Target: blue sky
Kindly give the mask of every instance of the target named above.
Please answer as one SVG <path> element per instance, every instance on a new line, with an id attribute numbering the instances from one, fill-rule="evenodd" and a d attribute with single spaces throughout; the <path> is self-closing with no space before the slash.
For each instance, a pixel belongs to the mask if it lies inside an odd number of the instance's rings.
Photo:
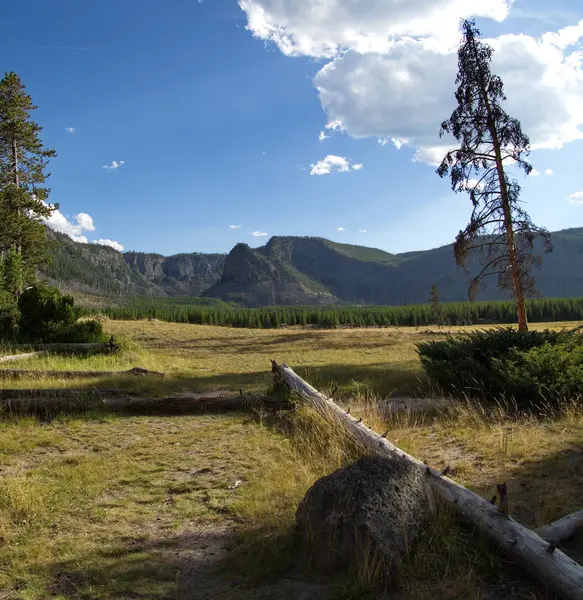
<path id="1" fill-rule="evenodd" d="M 523 180 L 523 197 L 535 222 L 552 230 L 583 225 L 583 139 L 583 4 L 577 1 L 431 0 L 440 17 L 429 15 L 428 0 L 411 0 L 405 12 L 395 0 L 317 0 L 313 14 L 306 16 L 304 0 L 101 0 L 21 0 L 3 3 L 0 42 L 4 71 L 17 70 L 39 108 L 33 117 L 44 126 L 43 140 L 59 154 L 50 164 L 52 200 L 61 206 L 51 225 L 82 240 L 113 240 L 128 250 L 154 251 L 164 254 L 183 252 L 228 252 L 237 241 L 259 246 L 269 238 L 251 234 L 320 236 L 399 252 L 448 244 L 469 217 L 469 199 L 452 193 L 434 171 L 433 159 L 441 150 L 437 129 L 452 110 L 458 17 L 475 15 L 485 35 L 493 40 L 500 73 L 506 82 L 509 112 L 518 117 L 537 148 L 530 159 L 540 175 Z"/>

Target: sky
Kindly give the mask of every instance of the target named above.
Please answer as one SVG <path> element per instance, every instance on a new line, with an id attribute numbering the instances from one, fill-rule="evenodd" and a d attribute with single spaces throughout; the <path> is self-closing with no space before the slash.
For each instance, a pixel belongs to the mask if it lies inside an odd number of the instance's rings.
<path id="1" fill-rule="evenodd" d="M 261 246 L 273 235 L 316 236 L 398 252 L 425 249 L 450 243 L 469 218 L 470 202 L 466 194 L 455 194 L 434 171 L 449 142 L 439 138 L 439 127 L 455 107 L 456 50 L 460 40 L 459 19 L 473 17 L 495 52 L 491 69 L 505 80 L 506 110 L 519 120 L 531 140 L 533 175 L 521 178 L 522 199 L 534 222 L 551 230 L 583 226 L 583 1 L 574 0 L 179 0 L 0 0 L 0 52 L 4 71 L 17 71 L 39 109 L 32 115 L 43 127 L 42 140 L 59 155 L 50 162 L 51 201 L 60 205 L 48 224 L 80 241 L 167 255 L 183 252 L 228 252 L 238 241 Z"/>

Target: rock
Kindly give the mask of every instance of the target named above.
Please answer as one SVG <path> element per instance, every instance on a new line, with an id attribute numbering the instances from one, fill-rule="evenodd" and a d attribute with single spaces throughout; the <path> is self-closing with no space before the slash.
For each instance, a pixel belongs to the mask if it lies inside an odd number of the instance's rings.
<path id="1" fill-rule="evenodd" d="M 371 558 L 382 563 L 390 575 L 394 575 L 404 553 L 412 548 L 433 510 L 432 495 L 422 472 L 405 462 L 384 457 L 371 456 L 360 459 L 357 463 L 341 469 L 317 481 L 307 493 L 297 509 L 296 519 L 300 537 L 307 550 L 311 550 L 318 567 L 325 568 L 343 568 Z"/>

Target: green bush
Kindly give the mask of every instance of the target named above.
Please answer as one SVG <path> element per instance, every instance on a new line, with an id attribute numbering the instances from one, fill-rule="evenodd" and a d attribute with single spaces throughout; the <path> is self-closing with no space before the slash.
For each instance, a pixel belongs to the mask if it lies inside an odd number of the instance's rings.
<path id="1" fill-rule="evenodd" d="M 445 390 L 497 400 L 501 397 L 512 398 L 520 405 L 527 405 L 538 401 L 540 397 L 534 398 L 531 391 L 544 380 L 552 388 L 552 381 L 547 381 L 545 373 L 540 371 L 540 380 L 534 379 L 532 373 L 528 375 L 529 383 L 525 380 L 520 369 L 521 361 L 528 361 L 532 370 L 536 369 L 535 350 L 543 347 L 556 348 L 560 345 L 579 342 L 580 336 L 571 332 L 541 331 L 519 332 L 511 328 L 498 328 L 493 330 L 474 332 L 468 334 L 448 336 L 445 340 L 420 343 L 417 347 L 423 367 L 431 379 Z M 529 352 L 533 352 L 532 358 L 528 359 Z"/>
<path id="2" fill-rule="evenodd" d="M 498 374 L 504 388 L 510 392 L 520 405 L 539 404 L 553 405 L 565 399 L 580 397 L 583 391 L 583 335 L 575 334 L 555 344 L 547 343 L 524 352 L 512 351 L 506 359 L 494 361 L 494 369 Z"/>
<path id="3" fill-rule="evenodd" d="M 19 326 L 20 337 L 33 341 L 48 342 L 58 331 L 73 325 L 79 316 L 74 304 L 74 297 L 67 295 L 63 296 L 57 288 L 39 283 L 27 289 L 20 297 L 18 301 L 18 307 L 20 311 Z"/>
<path id="4" fill-rule="evenodd" d="M 107 341 L 107 337 L 103 330 L 102 324 L 95 320 L 88 320 L 86 321 L 80 321 L 56 330 L 47 341 L 57 343 L 103 343 Z"/>

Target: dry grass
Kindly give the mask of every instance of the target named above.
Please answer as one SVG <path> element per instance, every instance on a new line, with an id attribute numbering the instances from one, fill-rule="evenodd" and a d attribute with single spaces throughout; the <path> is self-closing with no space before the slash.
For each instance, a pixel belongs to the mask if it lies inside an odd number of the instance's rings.
<path id="1" fill-rule="evenodd" d="M 310 485 L 319 477 L 353 460 L 359 452 L 311 415 L 297 414 L 293 429 L 278 433 L 271 427 L 244 414 L 120 417 L 94 412 L 80 416 L 66 416 L 43 422 L 32 417 L 6 418 L 0 425 L 0 591 L 0 597 L 33 600 L 56 598 L 195 598 L 194 587 L 210 564 L 228 568 L 224 577 L 212 580 L 217 598 L 243 598 L 280 597 L 281 585 L 271 596 L 260 583 L 299 566 L 289 545 L 296 507 Z M 389 439 L 437 468 L 450 464 L 454 478 L 489 498 L 497 482 L 509 482 L 513 516 L 531 526 L 542 525 L 583 505 L 583 412 L 575 407 L 566 407 L 558 414 L 517 420 L 502 409 L 487 414 L 468 404 L 440 415 L 384 417 L 370 406 L 370 400 L 427 388 L 413 344 L 436 336 L 405 329 L 345 330 L 244 330 L 150 322 L 106 321 L 105 329 L 124 340 L 121 356 L 78 358 L 45 357 L 11 365 L 33 369 L 126 369 L 135 365 L 167 372 L 165 380 L 3 381 L 4 387 L 127 386 L 155 394 L 178 390 L 231 389 L 263 390 L 270 385 L 269 357 L 288 363 L 310 382 L 324 390 L 340 385 L 338 396 L 353 403 L 376 430 L 390 429 Z M 416 554 L 404 564 L 407 600 L 484 598 L 484 586 L 492 569 L 492 556 L 466 542 L 448 514 L 440 517 Z M 378 580 L 373 564 L 334 583 L 331 598 L 360 598 Z M 234 490 L 227 489 L 236 480 L 243 483 Z"/>

